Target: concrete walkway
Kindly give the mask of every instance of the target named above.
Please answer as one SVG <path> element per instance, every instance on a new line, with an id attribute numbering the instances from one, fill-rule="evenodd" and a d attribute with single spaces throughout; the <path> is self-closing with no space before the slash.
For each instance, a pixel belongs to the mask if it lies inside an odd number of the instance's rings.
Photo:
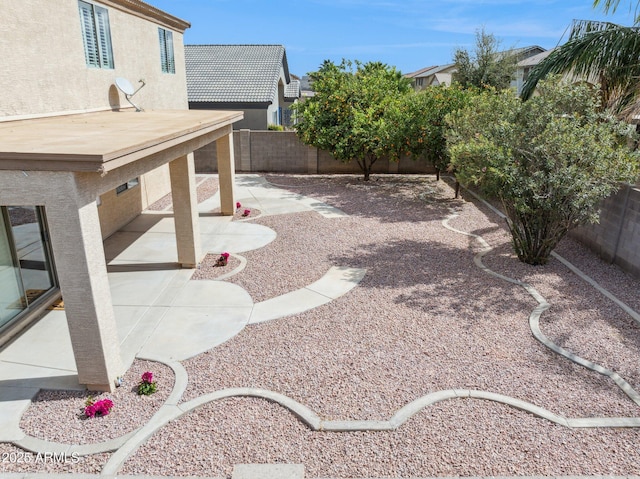
<path id="1" fill-rule="evenodd" d="M 190 280 L 193 270 L 178 268 L 173 218 L 170 212 L 145 212 L 105 241 L 105 253 L 123 363 L 128 368 L 136 357 L 155 360 L 170 364 L 198 355 L 228 340 L 237 334 L 249 323 L 271 320 L 308 310 L 326 303 L 344 294 L 357 285 L 364 275 L 364 269 L 331 268 L 324 277 L 308 287 L 259 303 L 254 303 L 249 294 L 239 286 L 222 281 Z M 8 442 L 25 441 L 25 434 L 17 427 L 22 414 L 40 389 L 84 389 L 79 385 L 64 311 L 51 311 L 0 352 L 0 441 Z M 214 254 L 227 251 L 241 258 L 241 253 L 263 247 L 276 238 L 276 232 L 266 227 L 246 221 L 236 221 L 212 213 L 220 202 L 217 194 L 199 205 L 201 233 L 203 251 Z M 326 217 L 337 218 L 345 216 L 342 212 L 321 202 L 273 187 L 260 177 L 250 175 L 236 177 L 236 198 L 248 207 L 260 209 L 262 216 L 304 211 L 316 211 Z"/>

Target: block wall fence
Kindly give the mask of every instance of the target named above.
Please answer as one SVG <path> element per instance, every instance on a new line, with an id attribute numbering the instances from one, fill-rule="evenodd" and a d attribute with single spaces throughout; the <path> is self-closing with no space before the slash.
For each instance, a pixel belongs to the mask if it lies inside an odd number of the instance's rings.
<path id="1" fill-rule="evenodd" d="M 626 271 L 637 277 L 640 277 L 640 186 L 627 185 L 621 188 L 617 194 L 608 198 L 603 202 L 599 223 L 578 228 L 570 234 L 593 250 L 606 261 L 616 264 Z"/>
<path id="2" fill-rule="evenodd" d="M 299 140 L 294 132 L 262 131 L 241 129 L 234 131 L 234 148 L 236 172 L 271 172 L 304 174 L 361 173 L 360 169 L 356 162 L 344 163 L 336 160 L 328 153 L 313 147 L 306 146 Z M 392 162 L 380 160 L 373 165 L 373 173 L 435 173 L 435 169 L 425 161 L 408 158 L 403 158 L 398 162 Z M 215 143 L 195 151 L 195 165 L 197 173 L 217 173 L 217 161 Z"/>
<path id="3" fill-rule="evenodd" d="M 343 163 L 336 160 L 327 152 L 302 144 L 294 132 L 243 130 L 233 131 L 236 172 L 262 172 L 308 174 L 335 174 L 361 173 L 357 163 Z M 593 250 L 606 261 L 616 264 L 636 277 L 640 277 L 640 186 L 624 186 L 618 193 L 603 202 L 600 223 L 579 228 L 569 234 Z M 434 174 L 436 169 L 425 161 L 402 158 L 400 162 L 379 161 L 374 164 L 373 173 Z M 215 142 L 195 152 L 196 173 L 217 173 L 217 163 Z"/>

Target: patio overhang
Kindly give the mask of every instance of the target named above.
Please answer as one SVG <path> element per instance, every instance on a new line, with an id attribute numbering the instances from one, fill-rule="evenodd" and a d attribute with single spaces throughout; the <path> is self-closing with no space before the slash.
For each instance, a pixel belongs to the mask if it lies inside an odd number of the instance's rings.
<path id="1" fill-rule="evenodd" d="M 234 169 L 232 123 L 243 118 L 243 112 L 178 110 L 137 112 L 124 110 L 0 122 L 0 205 L 44 205 L 48 221 L 51 245 L 65 308 L 80 383 L 93 389 L 112 390 L 116 377 L 123 373 L 100 228 L 97 199 L 102 194 L 131 179 L 168 163 L 173 198 L 178 262 L 185 267 L 194 267 L 201 259 L 193 151 L 211 142 L 217 143 L 222 214 L 234 214 Z"/>
<path id="2" fill-rule="evenodd" d="M 226 134 L 233 123 L 242 119 L 242 112 L 219 111 L 196 111 L 188 110 L 135 112 L 131 110 L 123 110 L 2 122 L 0 126 L 0 170 L 76 171 L 105 173 L 138 160 L 181 145 L 182 151 L 196 148 Z"/>

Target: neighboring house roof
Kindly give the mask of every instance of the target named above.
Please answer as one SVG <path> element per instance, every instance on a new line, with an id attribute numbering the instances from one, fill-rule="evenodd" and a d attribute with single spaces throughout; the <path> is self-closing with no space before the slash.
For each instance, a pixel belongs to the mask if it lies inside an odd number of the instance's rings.
<path id="1" fill-rule="evenodd" d="M 289 100 L 294 100 L 300 98 L 301 94 L 300 80 L 296 79 L 292 79 L 290 83 L 285 86 L 284 97 Z"/>
<path id="2" fill-rule="evenodd" d="M 507 55 L 512 55 L 516 56 L 520 60 L 525 59 L 546 51 L 547 50 L 537 45 L 533 45 L 529 46 L 516 48 L 500 52 L 500 54 Z"/>
<path id="3" fill-rule="evenodd" d="M 285 86 L 291 83 L 285 49 L 283 45 L 185 45 L 185 57 L 187 80 L 188 102 L 224 103 L 271 103 L 277 98 L 278 84 L 283 72 Z"/>
<path id="4" fill-rule="evenodd" d="M 439 73 L 451 73 L 453 68 L 455 68 L 455 64 L 450 64 L 443 65 L 435 66 L 424 69 L 421 73 L 417 74 L 414 78 L 426 78 Z"/>
<path id="5" fill-rule="evenodd" d="M 534 66 L 538 64 L 550 54 L 554 49 L 549 49 L 551 50 L 544 51 L 535 55 L 526 58 L 518 62 L 517 67 L 530 67 Z"/>
<path id="6" fill-rule="evenodd" d="M 419 75 L 430 69 L 437 68 L 437 66 L 429 66 L 413 72 L 405 74 L 404 77 L 409 78 L 414 78 Z"/>

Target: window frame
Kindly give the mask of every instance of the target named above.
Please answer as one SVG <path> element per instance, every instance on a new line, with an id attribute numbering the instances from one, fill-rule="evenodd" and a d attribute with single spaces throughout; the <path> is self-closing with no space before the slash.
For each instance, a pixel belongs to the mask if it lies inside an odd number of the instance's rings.
<path id="1" fill-rule="evenodd" d="M 78 5 L 80 17 L 80 22 L 86 63 L 88 67 L 104 69 L 114 69 L 115 65 L 111 37 L 108 9 L 83 0 L 78 0 Z"/>
<path id="2" fill-rule="evenodd" d="M 175 58 L 173 40 L 173 31 L 158 27 L 161 69 L 162 73 L 175 74 Z"/>

